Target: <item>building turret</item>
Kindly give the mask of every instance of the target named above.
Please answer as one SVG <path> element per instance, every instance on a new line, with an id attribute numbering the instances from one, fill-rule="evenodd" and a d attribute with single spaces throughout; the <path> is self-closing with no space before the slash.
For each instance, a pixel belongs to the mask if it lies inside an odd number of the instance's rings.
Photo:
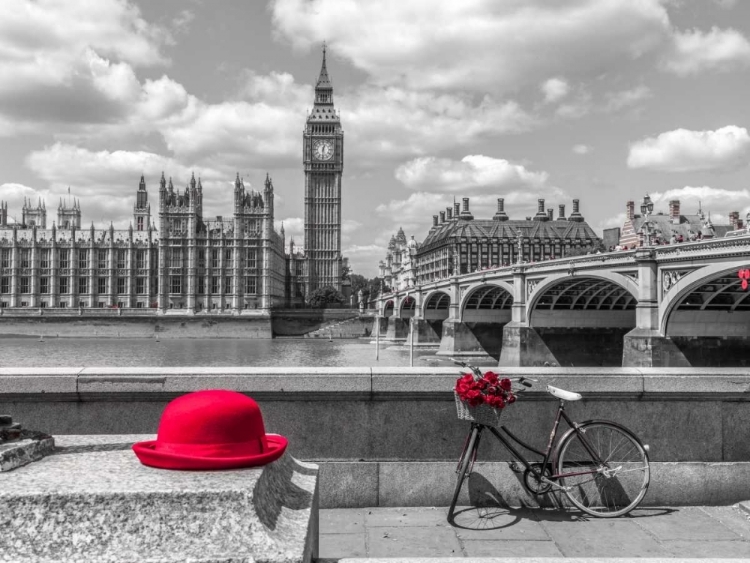
<path id="1" fill-rule="evenodd" d="M 0 202 L 0 227 L 7 227 L 7 202 Z"/>
<path id="2" fill-rule="evenodd" d="M 149 230 L 150 224 L 150 205 L 148 202 L 148 195 L 144 176 L 142 174 L 139 184 L 138 190 L 136 196 L 136 202 L 134 206 L 134 221 L 136 225 L 136 230 L 141 231 Z M 162 172 L 160 183 L 160 194 L 164 190 L 165 182 L 164 173 Z"/>
<path id="3" fill-rule="evenodd" d="M 37 206 L 34 208 L 29 200 L 25 198 L 22 210 L 22 225 L 29 227 L 38 227 L 42 229 L 46 229 L 46 205 L 40 197 L 38 200 Z"/>
<path id="4" fill-rule="evenodd" d="M 507 221 L 509 218 L 507 214 L 504 210 L 504 198 L 497 198 L 497 210 L 493 217 L 493 220 L 500 221 Z"/>
<path id="5" fill-rule="evenodd" d="M 469 210 L 469 198 L 463 198 L 463 209 L 460 214 L 460 219 L 465 220 L 473 220 L 474 217 Z"/>
<path id="6" fill-rule="evenodd" d="M 547 215 L 545 212 L 545 200 L 540 198 L 538 201 L 538 209 L 536 214 L 534 217 L 534 221 L 547 221 L 548 219 Z"/>
<path id="7" fill-rule="evenodd" d="M 584 222 L 584 217 L 580 214 L 579 209 L 579 199 L 573 199 L 573 210 L 568 220 L 575 222 Z"/>

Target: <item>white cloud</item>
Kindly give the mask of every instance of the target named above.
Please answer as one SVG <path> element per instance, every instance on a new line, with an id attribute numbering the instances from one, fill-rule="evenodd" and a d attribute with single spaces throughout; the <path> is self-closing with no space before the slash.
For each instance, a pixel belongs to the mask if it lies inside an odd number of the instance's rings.
<path id="1" fill-rule="evenodd" d="M 700 73 L 708 70 L 729 71 L 748 66 L 750 62 L 750 43 L 744 35 L 733 29 L 722 30 L 714 26 L 708 33 L 697 29 L 689 30 L 683 32 L 675 31 L 671 50 L 662 62 L 662 68 L 678 75 L 683 76 Z"/>
<path id="2" fill-rule="evenodd" d="M 706 170 L 730 170 L 746 165 L 750 156 L 750 137 L 745 127 L 727 126 L 716 130 L 698 131 L 679 129 L 663 133 L 654 138 L 647 138 L 631 144 L 627 163 L 629 167 L 674 172 L 680 172 Z"/>
<path id="3" fill-rule="evenodd" d="M 143 20 L 137 7 L 122 0 L 102 0 L 94 3 L 83 0 L 33 2 L 29 0 L 8 0 L 0 3 L 0 111 L 17 121 L 103 122 L 122 115 L 118 110 L 118 103 L 134 94 L 133 66 L 150 66 L 168 64 L 160 49 L 172 39 L 167 31 Z"/>
<path id="4" fill-rule="evenodd" d="M 548 178 L 547 172 L 531 172 L 523 165 L 482 155 L 469 155 L 458 161 L 446 158 L 426 157 L 417 158 L 400 165 L 395 172 L 396 178 L 411 190 L 427 189 L 444 192 L 464 192 L 468 189 L 494 189 L 524 186 L 540 188 L 546 185 Z"/>
<path id="5" fill-rule="evenodd" d="M 471 2 L 435 2 L 428 0 L 369 2 L 342 2 L 338 0 L 274 0 L 272 10 L 276 36 L 303 51 L 327 41 L 334 56 L 343 57 L 367 74 L 374 83 L 385 85 L 403 85 L 410 89 L 466 89 L 497 92 L 539 83 L 565 67 L 568 76 L 575 77 L 638 58 L 666 43 L 671 29 L 667 13 L 660 0 L 625 2 L 618 0 L 579 0 L 573 3 L 558 3 L 541 0 L 498 2 L 494 0 L 475 0 Z"/>
<path id="6" fill-rule="evenodd" d="M 592 150 L 592 149 L 593 148 L 588 145 L 584 144 L 577 144 L 572 147 L 572 151 L 576 154 L 583 155 L 589 154 Z"/>
<path id="7" fill-rule="evenodd" d="M 145 151 L 92 151 L 76 146 L 56 143 L 51 146 L 30 153 L 26 159 L 26 166 L 35 171 L 38 176 L 49 183 L 48 204 L 66 193 L 69 185 L 73 195 L 81 199 L 84 220 L 98 222 L 103 219 L 119 219 L 121 225 L 127 225 L 141 174 L 145 175 L 154 220 L 158 218 L 158 183 L 163 170 L 167 179 L 172 179 L 176 190 L 183 190 L 193 174 L 202 181 L 204 194 L 204 216 L 227 215 L 231 211 L 234 174 L 208 167 L 191 168 L 176 159 Z M 245 178 L 246 187 L 252 178 Z"/>
<path id="8" fill-rule="evenodd" d="M 550 103 L 557 102 L 568 94 L 570 88 L 568 84 L 564 79 L 558 78 L 551 78 L 541 84 L 541 90 L 545 97 L 545 102 Z"/>
<path id="9" fill-rule="evenodd" d="M 646 85 L 640 85 L 630 89 L 607 93 L 606 97 L 606 101 L 604 105 L 604 111 L 611 112 L 617 111 L 635 105 L 651 96 L 651 91 Z"/>
<path id="10" fill-rule="evenodd" d="M 623 226 L 625 222 L 626 214 L 623 212 L 613 216 L 605 219 L 598 222 L 595 226 L 593 224 L 594 229 L 600 232 L 606 229 L 619 227 Z M 593 222 L 589 222 L 590 224 Z"/>
<path id="11" fill-rule="evenodd" d="M 380 163 L 383 158 L 393 157 L 416 156 L 464 145 L 489 137 L 526 131 L 537 125 L 536 120 L 513 101 L 499 101 L 488 95 L 476 101 L 466 94 L 438 94 L 427 92 L 416 92 L 394 87 L 384 88 L 365 85 L 337 96 L 337 106 L 341 108 L 343 124 L 348 136 L 348 152 L 360 164 L 366 165 L 375 156 Z"/>
<path id="12" fill-rule="evenodd" d="M 434 191 L 455 193 L 464 192 L 468 189 L 476 190 L 510 188 L 524 186 L 540 188 L 546 185 L 549 175 L 545 172 L 532 172 L 521 164 L 516 164 L 501 158 L 494 158 L 482 155 L 468 155 L 458 161 L 447 158 L 437 158 L 433 156 L 416 158 L 401 165 L 396 169 L 395 177 L 408 188 L 413 190 L 428 189 Z"/>
<path id="13" fill-rule="evenodd" d="M 714 2 L 722 8 L 727 9 L 731 9 L 737 4 L 737 0 L 714 0 Z"/>
<path id="14" fill-rule="evenodd" d="M 195 18 L 195 14 L 194 11 L 187 9 L 183 9 L 172 19 L 171 26 L 175 33 L 180 34 L 185 34 L 189 32 L 191 24 Z"/>
<path id="15" fill-rule="evenodd" d="M 750 210 L 750 189 L 734 190 L 704 186 L 685 186 L 685 187 L 650 193 L 652 200 L 666 213 L 668 209 L 668 202 L 672 200 L 679 200 L 682 214 L 696 214 L 699 208 L 706 213 L 711 212 L 712 219 L 722 216 L 727 217 L 730 211 L 740 211 L 743 221 L 746 212 Z"/>

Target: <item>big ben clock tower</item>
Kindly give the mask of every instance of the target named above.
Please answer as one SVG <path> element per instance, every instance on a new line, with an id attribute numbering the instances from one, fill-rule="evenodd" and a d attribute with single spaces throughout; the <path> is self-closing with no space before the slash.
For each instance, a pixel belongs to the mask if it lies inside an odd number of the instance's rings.
<path id="1" fill-rule="evenodd" d="M 315 90 L 314 106 L 308 117 L 303 135 L 303 159 L 305 175 L 305 187 L 304 248 L 307 261 L 306 292 L 307 296 L 320 287 L 331 286 L 340 291 L 342 286 L 341 273 L 342 258 L 341 253 L 341 184 L 343 165 L 343 134 L 339 116 L 334 106 L 332 86 L 326 69 L 326 51 L 324 45 L 322 66 Z"/>

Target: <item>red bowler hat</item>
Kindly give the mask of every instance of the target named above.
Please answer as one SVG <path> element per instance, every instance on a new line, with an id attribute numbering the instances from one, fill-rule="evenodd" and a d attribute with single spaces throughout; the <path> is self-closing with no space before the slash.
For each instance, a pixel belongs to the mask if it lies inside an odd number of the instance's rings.
<path id="1" fill-rule="evenodd" d="M 196 470 L 226 469 L 261 466 L 276 460 L 284 453 L 288 444 L 286 437 L 273 434 L 266 434 L 260 409 L 255 401 L 242 393 L 226 390 L 208 390 L 190 393 L 173 400 L 166 407 L 161 418 L 156 440 L 135 443 L 132 447 L 142 464 L 163 469 Z"/>

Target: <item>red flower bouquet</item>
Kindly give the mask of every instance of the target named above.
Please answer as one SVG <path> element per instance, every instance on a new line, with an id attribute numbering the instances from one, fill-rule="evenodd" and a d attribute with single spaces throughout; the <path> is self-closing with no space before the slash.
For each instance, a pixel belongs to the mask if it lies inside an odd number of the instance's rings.
<path id="1" fill-rule="evenodd" d="M 462 375 L 457 381 L 454 389 L 458 418 L 464 420 L 470 420 L 489 425 L 497 425 L 502 408 L 516 401 L 516 396 L 512 390 L 512 381 L 507 378 L 501 378 L 494 372 L 488 371 L 483 374 L 478 368 L 466 365 L 473 372 Z"/>

